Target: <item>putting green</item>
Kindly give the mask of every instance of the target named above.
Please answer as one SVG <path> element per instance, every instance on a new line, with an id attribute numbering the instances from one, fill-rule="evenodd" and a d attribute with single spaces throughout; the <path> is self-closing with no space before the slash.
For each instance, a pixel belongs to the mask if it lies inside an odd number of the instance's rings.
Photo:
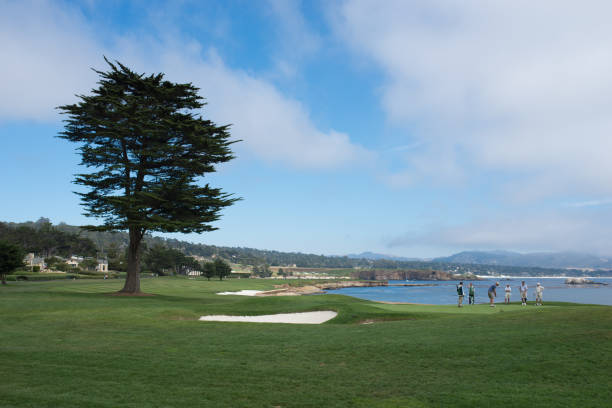
<path id="1" fill-rule="evenodd" d="M 466 305 L 460 308 L 455 305 L 430 305 L 408 304 L 393 304 L 377 303 L 376 307 L 384 310 L 398 312 L 420 313 L 471 314 L 492 314 L 508 312 L 524 313 L 526 312 L 535 311 L 558 306 L 537 306 L 532 305 L 522 306 L 519 304 L 498 304 L 494 307 L 490 307 L 488 304 Z"/>

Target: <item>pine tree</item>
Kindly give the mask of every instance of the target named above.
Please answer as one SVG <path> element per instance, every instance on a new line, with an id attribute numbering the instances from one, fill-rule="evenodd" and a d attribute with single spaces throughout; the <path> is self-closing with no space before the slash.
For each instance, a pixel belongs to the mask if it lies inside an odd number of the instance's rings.
<path id="1" fill-rule="evenodd" d="M 140 260 L 142 239 L 148 232 L 203 232 L 215 230 L 211 223 L 219 219 L 221 209 L 234 203 L 237 199 L 217 188 L 197 185 L 199 179 L 216 170 L 214 165 L 233 160 L 228 126 L 218 126 L 196 114 L 205 104 L 192 83 L 174 83 L 164 80 L 164 74 L 138 74 L 119 62 L 113 63 L 104 58 L 110 69 L 106 72 L 94 70 L 100 77 L 97 88 L 89 95 L 78 95 L 79 103 L 58 107 L 69 118 L 65 120 L 65 128 L 58 137 L 80 144 L 81 165 L 91 168 L 91 172 L 76 175 L 74 182 L 90 190 L 79 194 L 87 216 L 103 219 L 103 225 L 83 227 L 90 230 L 101 231 L 127 230 L 129 234 L 127 277 L 122 292 L 131 294 L 140 292 Z"/>
<path id="2" fill-rule="evenodd" d="M 6 275 L 12 273 L 16 269 L 24 265 L 23 258 L 24 260 L 24 253 L 20 246 L 4 241 L 0 241 L 0 279 L 2 284 L 5 285 L 6 283 Z"/>

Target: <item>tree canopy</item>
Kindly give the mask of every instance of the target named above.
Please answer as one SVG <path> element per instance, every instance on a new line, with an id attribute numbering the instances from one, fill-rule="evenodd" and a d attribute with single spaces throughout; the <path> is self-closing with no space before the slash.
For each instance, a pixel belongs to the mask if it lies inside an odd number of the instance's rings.
<path id="1" fill-rule="evenodd" d="M 26 251 L 36 253 L 46 257 L 60 256 L 67 257 L 73 254 L 77 254 L 85 256 L 92 256 L 96 255 L 96 248 L 93 242 L 89 239 L 75 234 L 62 231 L 52 225 L 48 219 L 41 217 L 37 222 L 26 225 L 9 226 L 11 225 L 0 222 L 0 240 L 4 240 L 18 245 Z"/>
<path id="2" fill-rule="evenodd" d="M 219 219 L 221 209 L 234 203 L 237 199 L 217 188 L 198 184 L 206 174 L 216 171 L 215 165 L 232 160 L 229 126 L 217 126 L 212 122 L 201 117 L 200 110 L 204 105 L 203 98 L 198 95 L 198 89 L 190 83 L 174 83 L 164 79 L 164 74 L 138 74 L 119 62 L 112 63 L 105 58 L 110 71 L 95 71 L 100 76 L 99 87 L 92 90 L 92 95 L 79 95 L 79 103 L 58 107 L 69 118 L 65 120 L 65 129 L 58 137 L 80 144 L 81 164 L 92 170 L 88 173 L 77 174 L 74 182 L 85 187 L 88 191 L 79 193 L 87 216 L 101 218 L 104 223 L 85 227 L 91 230 L 104 231 L 127 230 L 129 234 L 127 277 L 123 292 L 139 293 L 140 245 L 146 232 L 166 232 L 199 233 L 218 229 L 210 224 Z"/>
<path id="3" fill-rule="evenodd" d="M 23 265 L 24 253 L 21 247 L 12 243 L 4 241 L 0 241 L 0 277 L 2 284 L 6 284 L 6 275 L 9 274 L 19 267 Z"/>
<path id="4" fill-rule="evenodd" d="M 230 275 L 232 271 L 231 267 L 228 263 L 223 260 L 219 258 L 215 258 L 213 265 L 214 264 L 215 273 L 219 278 L 219 280 L 223 280 L 223 278 L 228 276 Z"/>

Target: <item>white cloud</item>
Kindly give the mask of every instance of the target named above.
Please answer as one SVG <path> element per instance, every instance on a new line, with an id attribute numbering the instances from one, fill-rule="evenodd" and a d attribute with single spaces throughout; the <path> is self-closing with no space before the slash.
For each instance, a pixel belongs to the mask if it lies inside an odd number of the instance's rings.
<path id="1" fill-rule="evenodd" d="M 301 10 L 302 2 L 299 0 L 266 0 L 268 12 L 274 17 L 274 26 L 277 33 L 277 40 L 278 44 L 275 57 L 276 62 L 275 67 L 276 71 L 286 78 L 293 79 L 299 74 L 299 65 L 308 57 L 312 56 L 320 49 L 322 40 L 318 34 L 311 29 Z"/>
<path id="2" fill-rule="evenodd" d="M 104 47 L 98 46 L 92 47 L 93 33 L 83 24 L 82 17 L 78 12 L 50 7 L 48 3 L 37 1 L 9 1 L 3 3 L 0 15 L 0 92 L 0 119 L 12 119 L 57 120 L 58 113 L 54 108 L 61 104 L 68 103 L 74 100 L 74 94 L 87 92 L 95 86 L 96 74 L 89 69 L 95 63 L 99 62 L 104 51 Z"/>
<path id="3" fill-rule="evenodd" d="M 243 141 L 247 150 L 265 160 L 279 162 L 301 168 L 333 168 L 355 163 L 372 155 L 364 148 L 352 143 L 348 134 L 339 131 L 319 129 L 309 116 L 307 108 L 297 100 L 287 97 L 271 83 L 251 73 L 227 67 L 213 51 L 203 58 L 200 43 L 193 39 L 180 37 L 175 34 L 161 33 L 161 41 L 137 32 L 114 37 L 109 33 L 94 31 L 91 23 L 79 11 L 51 2 L 38 1 L 32 3 L 12 2 L 5 5 L 0 16 L 0 40 L 1 46 L 0 82 L 0 120 L 27 120 L 57 121 L 59 114 L 54 108 L 58 105 L 75 102 L 74 93 L 88 93 L 96 84 L 97 77 L 88 67 L 105 69 L 102 55 L 125 62 L 139 72 L 166 72 L 168 80 L 193 82 L 202 89 L 201 94 L 207 98 L 206 116 L 220 124 L 232 123 L 232 136 Z"/>
<path id="4" fill-rule="evenodd" d="M 283 44 L 283 53 L 306 55 L 316 52 L 321 47 L 321 38 L 309 26 L 301 11 L 302 2 L 299 0 L 267 0 L 270 11 L 275 17 L 276 27 L 279 34 L 279 39 Z"/>
<path id="5" fill-rule="evenodd" d="M 382 89 L 381 103 L 393 123 L 410 126 L 413 138 L 426 144 L 416 152 L 406 152 L 407 173 L 411 179 L 448 178 L 455 183 L 454 172 L 439 168 L 439 151 L 447 152 L 443 160 L 454 162 L 444 167 L 456 168 L 469 175 L 481 175 L 488 172 L 507 172 L 515 182 L 503 186 L 511 194 L 536 199 L 549 195 L 574 193 L 605 194 L 612 192 L 612 161 L 608 159 L 612 146 L 612 116 L 610 110 L 612 99 L 612 28 L 608 17 L 612 11 L 612 3 L 604 1 L 510 1 L 506 2 L 429 0 L 425 1 L 389 1 L 347 0 L 333 11 L 333 24 L 338 34 L 361 56 L 366 56 L 385 72 L 386 82 Z"/>
<path id="6" fill-rule="evenodd" d="M 608 205 L 612 204 L 612 198 L 605 198 L 607 199 L 596 200 L 584 201 L 567 203 L 566 206 L 571 207 L 596 207 Z"/>
<path id="7" fill-rule="evenodd" d="M 612 228 L 612 213 L 605 211 L 587 214 L 581 213 L 556 211 L 545 214 L 521 214 L 484 219 L 480 219 L 454 226 L 441 226 L 428 228 L 427 232 L 413 232 L 390 239 L 387 243 L 389 247 L 409 247 L 420 246 L 440 248 L 492 250 L 500 248 L 531 252 L 536 251 L 579 251 L 596 253 L 602 255 L 609 255 L 612 247 L 612 236 L 609 232 Z"/>
<path id="8" fill-rule="evenodd" d="M 313 168 L 331 168 L 370 158 L 373 154 L 358 145 L 352 144 L 347 134 L 332 130 L 325 132 L 317 129 L 308 116 L 307 109 L 298 101 L 285 97 L 270 83 L 256 78 L 244 72 L 227 68 L 213 50 L 204 62 L 197 56 L 191 59 L 170 51 L 161 55 L 161 62 L 167 72 L 186 80 L 191 77 L 196 85 L 200 87 L 209 104 L 206 108 L 206 112 L 219 123 L 232 123 L 232 136 L 244 140 L 245 145 L 259 156 L 270 160 L 281 161 L 298 167 Z"/>

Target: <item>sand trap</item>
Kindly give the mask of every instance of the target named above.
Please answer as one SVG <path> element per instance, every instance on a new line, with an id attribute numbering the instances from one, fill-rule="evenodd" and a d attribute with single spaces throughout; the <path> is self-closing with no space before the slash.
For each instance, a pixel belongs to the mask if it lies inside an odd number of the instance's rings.
<path id="1" fill-rule="evenodd" d="M 221 295 L 231 295 L 250 296 L 255 296 L 259 293 L 263 292 L 264 291 L 254 290 L 240 290 L 242 291 L 232 292 L 221 292 L 216 294 Z"/>
<path id="2" fill-rule="evenodd" d="M 320 324 L 329 320 L 337 316 L 337 313 L 333 311 L 318 311 L 314 312 L 309 312 L 253 316 L 241 316 L 215 315 L 201 316 L 199 320 L 204 321 L 240 322 L 276 323 L 305 324 Z"/>

